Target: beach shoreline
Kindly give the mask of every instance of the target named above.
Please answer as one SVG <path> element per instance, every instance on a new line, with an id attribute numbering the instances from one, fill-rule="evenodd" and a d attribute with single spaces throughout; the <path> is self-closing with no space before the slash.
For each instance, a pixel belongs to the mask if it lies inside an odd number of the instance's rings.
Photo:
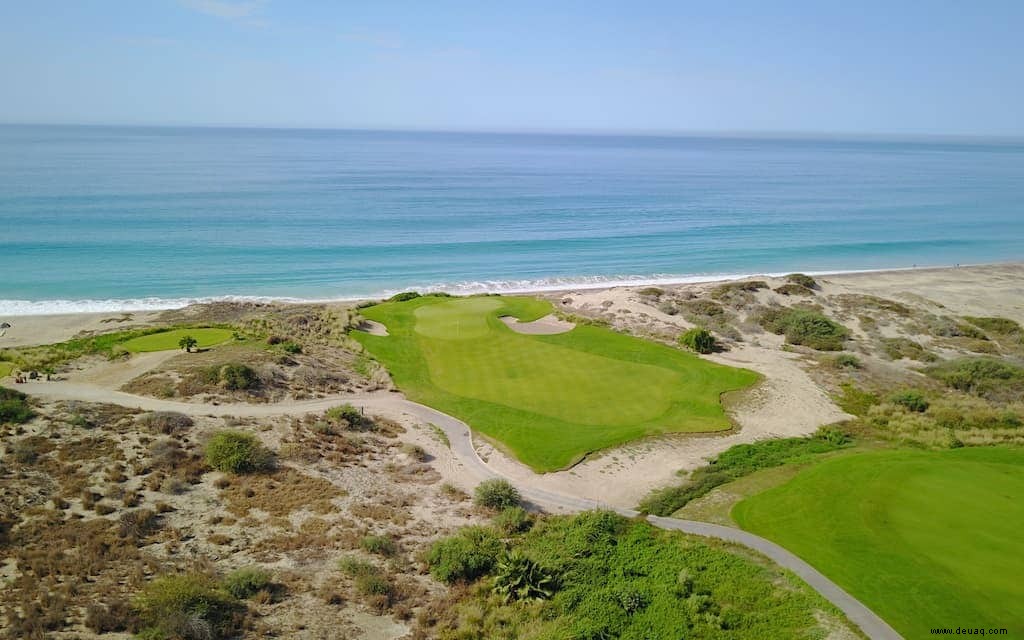
<path id="1" fill-rule="evenodd" d="M 373 295 L 306 298 L 283 296 L 229 294 L 225 295 L 165 298 L 149 297 L 136 299 L 30 300 L 0 299 L 0 322 L 7 318 L 38 318 L 88 315 L 107 316 L 111 314 L 159 312 L 185 308 L 193 305 L 214 303 L 295 304 L 354 304 L 385 299 L 403 291 L 437 292 L 455 295 L 553 295 L 582 291 L 592 292 L 618 288 L 663 287 L 710 284 L 758 278 L 780 278 L 792 273 L 803 273 L 816 277 L 841 277 L 870 276 L 909 272 L 921 274 L 969 269 L 1024 266 L 1024 259 L 1002 262 L 932 266 L 920 266 L 867 269 L 768 272 L 737 274 L 706 274 L 675 276 L 642 276 L 617 278 L 600 276 L 512 281 L 494 281 L 427 285 L 385 290 Z"/>

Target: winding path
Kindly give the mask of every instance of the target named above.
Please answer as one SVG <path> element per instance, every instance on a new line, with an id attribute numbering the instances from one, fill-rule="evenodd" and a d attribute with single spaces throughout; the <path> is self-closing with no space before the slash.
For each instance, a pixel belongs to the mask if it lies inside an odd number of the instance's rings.
<path id="1" fill-rule="evenodd" d="M 271 404 L 241 404 L 187 403 L 135 395 L 87 384 L 61 381 L 51 382 L 35 381 L 17 387 L 23 392 L 51 400 L 72 400 L 115 404 L 150 411 L 175 411 L 216 416 L 265 417 L 302 413 L 321 412 L 344 401 L 366 410 L 406 414 L 442 428 L 449 439 L 452 452 L 469 471 L 480 479 L 502 477 L 491 469 L 477 454 L 468 425 L 455 417 L 409 400 L 399 393 L 383 392 L 335 395 L 313 400 L 280 402 Z M 889 625 L 859 601 L 800 558 L 773 542 L 742 530 L 704 522 L 647 515 L 647 521 L 660 528 L 720 539 L 745 546 L 762 554 L 794 573 L 840 610 L 872 640 L 902 640 L 901 636 Z M 525 487 L 522 491 L 523 498 L 536 506 L 574 512 L 600 508 L 613 510 L 627 517 L 640 516 L 639 512 L 569 495 Z"/>

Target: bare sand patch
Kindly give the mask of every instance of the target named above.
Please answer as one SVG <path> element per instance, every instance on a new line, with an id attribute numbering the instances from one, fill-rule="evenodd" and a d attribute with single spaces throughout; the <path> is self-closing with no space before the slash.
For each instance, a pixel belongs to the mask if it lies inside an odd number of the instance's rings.
<path id="1" fill-rule="evenodd" d="M 159 312 L 124 312 L 80 313 L 49 315 L 4 317 L 0 309 L 0 322 L 8 322 L 11 326 L 3 330 L 3 334 L 0 338 L 0 349 L 7 348 L 50 344 L 65 341 L 84 332 L 104 332 L 134 328 L 148 324 L 155 319 Z"/>
<path id="2" fill-rule="evenodd" d="M 575 328 L 575 324 L 571 322 L 560 319 L 552 313 L 537 320 L 529 322 L 522 322 L 512 316 L 502 316 L 500 319 L 504 324 L 517 333 L 529 335 L 552 335 L 565 333 Z"/>

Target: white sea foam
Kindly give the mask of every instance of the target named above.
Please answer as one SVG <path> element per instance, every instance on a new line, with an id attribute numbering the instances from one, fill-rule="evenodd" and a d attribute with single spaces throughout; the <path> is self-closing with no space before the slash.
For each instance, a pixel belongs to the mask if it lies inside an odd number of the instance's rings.
<path id="1" fill-rule="evenodd" d="M 465 295 L 483 293 L 520 293 L 594 289 L 624 286 L 654 286 L 723 281 L 754 277 L 779 277 L 791 271 L 774 273 L 750 274 L 703 274 L 681 275 L 659 274 L 644 276 L 600 276 L 507 280 L 478 280 L 449 283 L 437 283 L 383 290 L 370 295 L 356 295 L 316 298 L 305 298 L 281 296 L 256 296 L 236 295 L 166 298 L 153 297 L 130 299 L 40 300 L 40 301 L 0 299 L 0 317 L 68 314 L 75 313 L 102 313 L 163 310 L 182 308 L 194 304 L 217 302 L 297 303 L 320 302 L 338 302 L 386 298 L 401 291 L 446 292 L 455 295 Z M 820 275 L 875 272 L 884 270 L 847 270 L 843 271 L 807 271 L 809 275 Z M 913 269 L 883 269 L 889 271 Z"/>

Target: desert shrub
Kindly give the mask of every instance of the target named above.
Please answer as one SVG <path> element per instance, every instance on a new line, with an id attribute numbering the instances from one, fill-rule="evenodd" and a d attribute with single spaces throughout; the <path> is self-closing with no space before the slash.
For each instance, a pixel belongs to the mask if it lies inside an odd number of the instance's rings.
<path id="1" fill-rule="evenodd" d="M 909 411 L 921 413 L 927 410 L 929 406 L 929 402 L 921 392 L 916 390 L 904 390 L 893 394 L 889 396 L 889 401 L 904 408 Z"/>
<path id="2" fill-rule="evenodd" d="M 346 404 L 330 408 L 325 412 L 325 418 L 333 424 L 339 425 L 344 429 L 359 431 L 367 431 L 375 429 L 374 421 L 364 415 L 361 410 L 351 404 Z"/>
<path id="3" fill-rule="evenodd" d="M 427 560 L 431 573 L 437 580 L 450 584 L 458 582 L 470 582 L 488 573 L 494 566 L 503 550 L 503 544 L 491 530 L 481 527 L 465 527 L 457 535 L 435 542 L 428 551 Z"/>
<path id="4" fill-rule="evenodd" d="M 861 361 L 855 355 L 847 353 L 842 353 L 835 356 L 830 360 L 833 367 L 840 369 L 848 368 L 849 369 L 859 369 L 862 365 Z"/>
<path id="5" fill-rule="evenodd" d="M 966 316 L 964 318 L 980 329 L 994 334 L 1008 336 L 1024 334 L 1024 330 L 1019 323 L 1011 319 L 1000 317 L 988 317 Z"/>
<path id="6" fill-rule="evenodd" d="M 925 320 L 926 329 L 932 336 L 949 338 L 962 337 L 980 340 L 987 340 L 988 338 L 982 330 L 970 324 L 962 322 L 950 317 L 929 316 Z"/>
<path id="7" fill-rule="evenodd" d="M 716 286 L 711 292 L 712 297 L 719 298 L 736 291 L 755 292 L 759 290 L 770 288 L 765 281 L 757 280 L 745 281 L 730 282 Z"/>
<path id="8" fill-rule="evenodd" d="M 786 280 L 790 283 L 810 289 L 817 288 L 818 284 L 814 278 L 808 275 L 801 273 L 794 273 L 786 276 Z"/>
<path id="9" fill-rule="evenodd" d="M 148 639 L 187 640 L 207 640 L 233 637 L 241 630 L 245 609 L 229 594 L 218 587 L 215 581 L 205 575 L 195 574 L 162 576 L 145 585 L 133 602 L 143 628 L 140 636 Z"/>
<path id="10" fill-rule="evenodd" d="M 930 362 L 936 360 L 936 356 L 928 351 L 920 344 L 907 338 L 886 338 L 882 340 L 882 346 L 886 356 L 893 360 L 897 360 L 906 358 L 922 362 Z"/>
<path id="11" fill-rule="evenodd" d="M 0 387 L 0 424 L 8 423 L 19 424 L 26 422 L 34 417 L 34 413 L 30 406 L 26 395 L 18 391 L 10 389 L 4 387 Z"/>
<path id="12" fill-rule="evenodd" d="M 798 284 L 790 283 L 789 283 L 778 286 L 774 291 L 782 295 L 789 296 L 793 295 L 804 296 L 813 296 L 814 294 L 813 290 L 807 287 Z"/>
<path id="13" fill-rule="evenodd" d="M 422 446 L 412 443 L 404 443 L 401 447 L 401 452 L 413 459 L 421 462 L 426 461 L 429 456 Z"/>
<path id="14" fill-rule="evenodd" d="M 406 292 L 402 292 L 394 295 L 387 299 L 390 302 L 402 302 L 412 300 L 420 297 L 420 293 L 413 291 Z"/>
<path id="15" fill-rule="evenodd" d="M 155 512 L 149 509 L 139 509 L 123 513 L 119 519 L 119 534 L 121 537 L 137 543 L 145 538 L 158 528 L 159 524 L 158 518 Z"/>
<path id="16" fill-rule="evenodd" d="M 645 297 L 659 298 L 665 293 L 663 289 L 656 287 L 646 287 L 638 291 L 638 294 Z"/>
<path id="17" fill-rule="evenodd" d="M 206 461 L 212 468 L 225 472 L 238 474 L 258 472 L 269 469 L 272 465 L 272 454 L 259 441 L 254 435 L 239 431 L 225 430 L 215 434 L 207 444 L 205 451 Z"/>
<path id="18" fill-rule="evenodd" d="M 819 429 L 813 436 L 763 440 L 755 443 L 735 445 L 720 454 L 707 465 L 694 470 L 684 484 L 666 487 L 652 492 L 639 504 L 639 511 L 664 516 L 670 515 L 690 502 L 709 493 L 712 489 L 759 470 L 774 467 L 838 449 L 849 443 L 849 438 L 839 427 L 831 426 Z"/>
<path id="19" fill-rule="evenodd" d="M 356 556 L 345 556 L 339 560 L 338 566 L 342 572 L 351 577 L 356 577 L 360 575 L 374 574 L 379 572 L 378 567 L 372 563 Z"/>
<path id="20" fill-rule="evenodd" d="M 128 602 L 119 598 L 105 603 L 93 602 L 86 605 L 84 623 L 87 628 L 97 634 L 126 631 L 138 626 L 138 621 L 135 613 Z"/>
<path id="21" fill-rule="evenodd" d="M 1016 400 L 1024 397 L 1024 368 L 1006 361 L 990 358 L 961 358 L 936 365 L 927 369 L 926 373 L 953 388 L 993 400 L 1005 401 Z"/>
<path id="22" fill-rule="evenodd" d="M 474 503 L 478 506 L 495 510 L 501 510 L 511 507 L 518 506 L 521 498 L 517 489 L 507 480 L 499 478 L 495 478 L 484 481 L 477 486 L 474 492 Z"/>
<path id="23" fill-rule="evenodd" d="M 253 389 L 259 386 L 259 377 L 256 371 L 247 365 L 239 363 L 229 363 L 220 367 L 218 374 L 219 381 L 222 386 L 229 390 L 248 390 Z"/>
<path id="24" fill-rule="evenodd" d="M 370 535 L 363 537 L 360 541 L 360 546 L 366 551 L 375 555 L 388 556 L 394 555 L 397 551 L 397 547 L 393 539 L 387 536 L 377 535 Z"/>
<path id="25" fill-rule="evenodd" d="M 526 531 L 532 526 L 533 520 L 526 510 L 520 506 L 509 507 L 504 509 L 493 518 L 492 522 L 496 529 L 507 535 L 512 535 Z"/>
<path id="26" fill-rule="evenodd" d="M 823 351 L 839 351 L 850 334 L 846 328 L 818 312 L 801 308 L 772 307 L 763 311 L 758 318 L 759 324 L 765 329 L 777 334 L 785 335 L 786 341 L 791 344 L 800 345 Z"/>
<path id="27" fill-rule="evenodd" d="M 139 425 L 156 432 L 167 435 L 171 435 L 182 432 L 193 426 L 194 422 L 189 416 L 178 412 L 168 411 L 158 411 L 144 414 L 137 419 Z"/>
<path id="28" fill-rule="evenodd" d="M 716 347 L 716 339 L 708 330 L 701 327 L 694 327 L 683 333 L 678 339 L 680 343 L 692 351 L 702 354 L 708 354 L 713 352 Z"/>
<path id="29" fill-rule="evenodd" d="M 302 353 L 302 347 L 297 343 L 291 341 L 287 341 L 281 345 L 282 350 L 286 353 L 294 355 Z"/>
<path id="30" fill-rule="evenodd" d="M 268 590 L 272 585 L 270 573 L 257 567 L 245 567 L 232 572 L 223 579 L 222 586 L 230 595 L 237 599 L 242 600 L 250 598 L 262 591 Z"/>
<path id="31" fill-rule="evenodd" d="M 368 596 L 380 596 L 389 597 L 393 595 L 393 586 L 386 576 L 379 574 L 364 574 L 356 577 L 355 582 L 356 589 L 361 595 Z"/>
<path id="32" fill-rule="evenodd" d="M 710 300 L 702 299 L 695 299 L 683 303 L 685 310 L 690 313 L 697 316 L 714 317 L 724 315 L 725 309 L 719 304 Z"/>

